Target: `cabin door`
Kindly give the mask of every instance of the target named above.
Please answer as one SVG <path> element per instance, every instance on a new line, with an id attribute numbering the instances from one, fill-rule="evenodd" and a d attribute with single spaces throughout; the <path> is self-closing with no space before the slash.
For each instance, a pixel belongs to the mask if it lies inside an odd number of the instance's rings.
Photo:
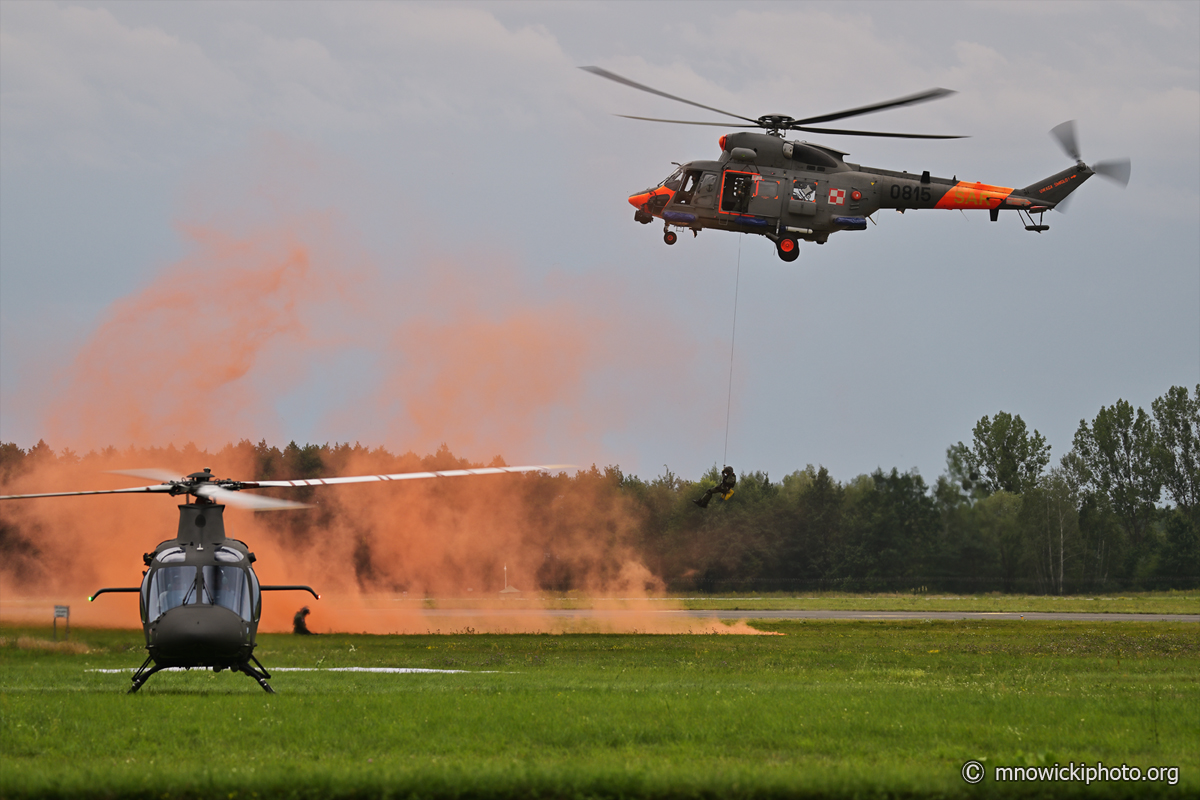
<path id="1" fill-rule="evenodd" d="M 762 176 L 754 176 L 748 212 L 753 215 L 778 219 L 781 211 L 781 180 L 778 178 Z"/>

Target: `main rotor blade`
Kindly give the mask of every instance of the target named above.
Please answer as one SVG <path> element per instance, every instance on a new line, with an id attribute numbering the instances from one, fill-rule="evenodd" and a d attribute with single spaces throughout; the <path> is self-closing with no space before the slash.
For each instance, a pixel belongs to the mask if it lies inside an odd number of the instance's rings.
<path id="1" fill-rule="evenodd" d="M 173 486 L 159 484 L 150 486 L 108 490 L 100 490 L 65 492 L 30 494 L 0 496 L 0 500 L 22 499 L 52 497 L 92 495 L 128 493 L 155 493 L 170 492 Z"/>
<path id="2" fill-rule="evenodd" d="M 861 115 L 873 113 L 891 108 L 922 103 L 941 98 L 956 93 L 956 91 L 942 88 L 934 88 L 928 90 L 899 98 L 870 105 L 824 115 L 810 117 L 798 120 L 797 124 L 808 124 L 826 122 Z"/>
<path id="3" fill-rule="evenodd" d="M 796 130 L 808 132 L 836 135 L 866 136 L 875 137 L 925 139 L 946 139 L 969 138 L 961 135 L 948 135 L 914 134 L 887 132 L 874 132 L 854 130 L 817 128 L 794 124 L 787 127 L 791 130 Z"/>
<path id="4" fill-rule="evenodd" d="M 195 495 L 211 500 L 216 503 L 224 504 L 251 510 L 276 510 L 308 508 L 308 504 L 251 494 L 241 494 L 213 485 L 202 485 L 193 490 Z"/>
<path id="5" fill-rule="evenodd" d="M 537 472 L 577 468 L 573 465 L 558 464 L 554 465 L 520 466 L 516 467 L 498 467 L 437 471 L 321 478 L 301 480 L 260 481 L 243 483 L 243 488 L 276 487 L 297 487 L 335 485 L 370 482 L 426 479 L 431 478 L 459 477 L 470 475 L 487 475 L 515 473 Z"/>
<path id="6" fill-rule="evenodd" d="M 1050 134 L 1055 138 L 1066 153 L 1077 162 L 1081 160 L 1081 157 L 1077 140 L 1075 122 L 1074 120 L 1069 120 L 1058 125 L 1051 129 Z"/>
<path id="7" fill-rule="evenodd" d="M 1095 173 L 1119 183 L 1123 186 L 1127 186 L 1131 173 L 1131 162 L 1128 158 L 1098 162 L 1090 167 Z"/>
<path id="8" fill-rule="evenodd" d="M 677 124 L 712 126 L 727 128 L 760 128 L 764 126 L 757 124 L 749 125 L 745 125 L 723 122 L 705 122 L 662 119 L 620 114 L 614 114 L 614 116 L 631 119 L 649 121 Z"/>
<path id="9" fill-rule="evenodd" d="M 141 478 L 163 482 L 177 481 L 182 479 L 182 476 L 164 469 L 150 468 L 146 469 L 118 470 L 108 470 L 109 473 Z"/>
<path id="10" fill-rule="evenodd" d="M 755 120 L 669 94 L 636 82 L 596 66 L 585 66 L 579 68 L 590 73 L 633 88 L 659 96 L 743 120 L 749 122 L 757 124 Z"/>

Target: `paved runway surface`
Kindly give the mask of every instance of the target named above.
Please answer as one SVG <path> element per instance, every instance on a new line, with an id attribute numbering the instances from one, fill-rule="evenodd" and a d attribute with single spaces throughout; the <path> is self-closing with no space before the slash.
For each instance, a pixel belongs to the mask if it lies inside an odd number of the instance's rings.
<path id="1" fill-rule="evenodd" d="M 548 610 L 526 609 L 426 609 L 419 612 L 424 616 L 433 618 L 494 616 L 505 617 L 603 618 L 614 619 L 652 616 L 661 617 L 680 616 L 708 619 L 736 620 L 741 619 L 827 619 L 881 621 L 927 620 L 1015 620 L 1036 621 L 1164 621 L 1200 623 L 1200 614 L 1136 614 L 1132 613 L 1012 612 L 902 611 L 796 610 L 612 610 L 608 609 Z"/>

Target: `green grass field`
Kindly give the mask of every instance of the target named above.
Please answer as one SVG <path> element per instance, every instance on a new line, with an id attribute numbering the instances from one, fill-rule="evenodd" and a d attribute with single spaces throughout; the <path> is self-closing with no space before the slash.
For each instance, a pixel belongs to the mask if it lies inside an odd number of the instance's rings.
<path id="1" fill-rule="evenodd" d="M 316 672 L 275 672 L 271 697 L 246 676 L 196 671 L 158 674 L 138 695 L 126 696 L 127 676 L 86 670 L 135 667 L 143 658 L 141 631 L 75 630 L 69 647 L 44 645 L 48 630 L 0 629 L 0 797 L 603 797 L 1194 796 L 1200 789 L 1200 640 L 1195 623 L 769 622 L 755 625 L 786 636 L 628 635 L 260 636 L 258 655 L 268 667 L 321 668 Z M 995 783 L 991 767 L 1070 763 L 1178 768 L 1178 783 Z M 455 674 L 384 674 L 325 671 L 331 668 L 381 666 L 466 670 Z M 990 772 L 982 784 L 967 785 L 959 772 L 968 759 L 979 759 Z"/>

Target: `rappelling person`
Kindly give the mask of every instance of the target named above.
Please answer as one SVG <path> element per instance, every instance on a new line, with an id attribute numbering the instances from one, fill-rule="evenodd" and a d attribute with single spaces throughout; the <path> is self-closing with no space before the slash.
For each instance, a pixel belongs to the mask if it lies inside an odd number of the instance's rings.
<path id="1" fill-rule="evenodd" d="M 696 505 L 702 508 L 707 508 L 712 496 L 715 494 L 721 495 L 722 500 L 728 500 L 732 497 L 737 479 L 732 466 L 725 466 L 722 471 L 720 483 L 706 491 L 703 497 L 693 501 Z"/>
<path id="2" fill-rule="evenodd" d="M 309 607 L 305 606 L 293 616 L 293 633 L 299 635 L 315 635 L 308 628 L 306 622 L 306 617 L 311 613 Z"/>

